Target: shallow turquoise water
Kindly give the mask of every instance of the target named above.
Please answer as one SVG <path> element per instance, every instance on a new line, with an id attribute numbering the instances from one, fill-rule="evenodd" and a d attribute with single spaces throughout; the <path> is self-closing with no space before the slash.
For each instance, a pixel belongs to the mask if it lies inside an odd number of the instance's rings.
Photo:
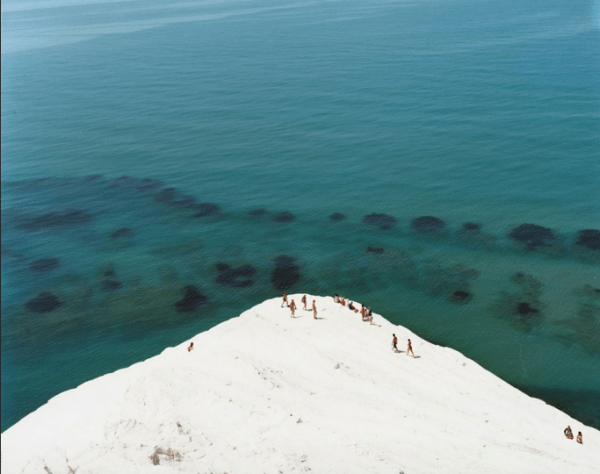
<path id="1" fill-rule="evenodd" d="M 393 2 L 304 2 L 285 6 L 274 2 L 186 2 L 162 6 L 149 2 L 2 3 L 2 431 L 57 393 L 152 355 L 281 292 L 270 282 L 277 255 L 295 256 L 301 278 L 290 291 L 347 295 L 429 340 L 456 348 L 509 382 L 564 409 L 586 423 L 600 428 L 600 311 L 597 252 L 583 252 L 576 244 L 578 230 L 600 228 L 600 113 L 598 13 L 590 2 Z M 159 179 L 165 186 L 221 206 L 219 215 L 193 219 L 193 211 L 160 204 L 151 193 L 141 193 L 122 176 Z M 552 228 L 558 237 L 557 252 L 521 249 L 506 234 L 524 222 Z M 83 224 L 22 229 L 19 221 L 68 208 L 82 209 L 92 217 Z M 217 263 L 255 266 L 252 286 L 231 288 L 218 283 Z M 514 306 L 530 296 L 510 278 L 517 272 L 531 274 L 539 286 L 531 319 L 515 317 Z M 192 283 L 210 302 L 189 315 L 175 312 L 174 306 Z M 446 221 L 446 232 L 436 237 L 417 233 L 410 225 L 412 218 L 430 214 Z M 64 304 L 54 312 L 30 313 L 24 304 L 43 291 L 52 291 Z M 398 224 L 388 231 L 362 223 L 362 217 L 375 212 L 395 216 Z M 33 259 L 58 257 L 59 267 L 42 274 L 29 269 Z M 102 290 L 102 273 L 110 266 L 123 286 L 115 291 Z M 483 232 L 475 240 L 460 231 L 463 222 L 481 222 Z M 467 288 L 473 298 L 462 306 L 449 301 L 447 294 Z M 274 213 L 293 212 L 295 221 L 285 224 L 273 222 Z M 132 237 L 110 239 L 110 235 L 122 226 L 133 230 Z M 333 212 L 345 213 L 345 222 L 329 221 Z M 256 207 L 268 210 L 264 217 L 247 215 Z M 87 182 L 84 177 L 98 172 L 105 177 Z M 380 254 L 365 251 L 368 246 L 385 250 Z"/>

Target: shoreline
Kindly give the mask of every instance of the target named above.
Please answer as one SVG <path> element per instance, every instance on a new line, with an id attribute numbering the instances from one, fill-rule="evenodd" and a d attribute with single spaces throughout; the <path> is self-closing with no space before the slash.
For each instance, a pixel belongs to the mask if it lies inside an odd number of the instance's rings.
<path id="1" fill-rule="evenodd" d="M 52 470 L 81 468 L 83 472 L 102 472 L 121 463 L 127 472 L 143 472 L 150 464 L 149 458 L 158 447 L 161 464 L 171 463 L 180 472 L 197 472 L 198 466 L 218 472 L 264 472 L 264 466 L 285 471 L 310 465 L 317 472 L 338 472 L 342 462 L 348 472 L 357 472 L 357 465 L 384 472 L 424 472 L 456 465 L 459 472 L 497 472 L 526 467 L 528 472 L 552 472 L 567 465 L 591 473 L 600 460 L 595 448 L 600 442 L 600 431 L 582 425 L 564 413 L 517 390 L 455 350 L 430 344 L 402 326 L 396 326 L 374 312 L 374 325 L 361 321 L 360 315 L 334 303 L 332 297 L 308 296 L 309 302 L 316 299 L 319 321 L 300 306 L 294 319 L 287 308 L 281 308 L 281 298 L 270 299 L 154 357 L 86 383 L 52 398 L 48 403 L 2 433 L 3 465 L 9 473 L 21 472 L 17 466 L 26 461 L 28 468 L 48 466 Z M 390 351 L 391 331 L 399 337 L 401 351 L 407 338 L 411 338 L 416 358 Z M 567 424 L 584 433 L 584 445 L 567 444 L 561 432 Z M 177 452 L 181 460 L 168 459 L 167 451 Z M 299 302 L 302 293 L 289 296 Z M 194 342 L 194 350 L 188 353 L 189 342 Z"/>

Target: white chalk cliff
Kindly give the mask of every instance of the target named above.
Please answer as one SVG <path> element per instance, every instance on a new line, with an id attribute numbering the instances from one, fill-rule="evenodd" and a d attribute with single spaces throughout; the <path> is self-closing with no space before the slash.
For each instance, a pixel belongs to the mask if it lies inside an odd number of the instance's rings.
<path id="1" fill-rule="evenodd" d="M 403 327 L 395 326 L 376 314 L 373 326 L 329 297 L 315 297 L 319 319 L 300 307 L 293 320 L 279 299 L 268 300 L 236 317 L 148 360 L 91 381 L 59 395 L 2 434 L 2 474 L 173 473 L 347 473 L 407 474 L 426 473 L 598 473 L 600 469 L 600 433 L 539 400 L 530 398 L 454 350 L 427 343 Z M 391 350 L 392 332 L 398 336 L 400 349 L 405 350 L 407 338 L 411 338 L 417 359 Z M 569 424 L 575 433 L 582 430 L 584 445 L 565 438 L 562 430 Z M 194 341 L 194 351 L 187 350 L 190 341 Z M 291 295 L 298 303 L 302 295 Z"/>

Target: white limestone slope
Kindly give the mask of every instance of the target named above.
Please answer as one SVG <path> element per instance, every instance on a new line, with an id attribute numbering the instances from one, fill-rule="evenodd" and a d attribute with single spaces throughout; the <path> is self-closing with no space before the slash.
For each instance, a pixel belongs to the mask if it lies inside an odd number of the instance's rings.
<path id="1" fill-rule="evenodd" d="M 375 315 L 374 326 L 361 321 L 361 316 L 333 302 L 331 297 L 316 297 L 319 321 L 300 308 L 293 320 L 287 308 L 280 308 L 280 299 L 269 300 L 192 339 L 196 349 L 187 352 L 189 341 L 148 360 L 91 381 L 59 395 L 2 434 L 2 474 L 181 473 L 385 473 L 598 473 L 600 468 L 600 431 L 589 428 L 541 401 L 526 396 L 454 350 L 429 344 L 409 331 Z M 410 336 L 417 358 L 392 352 L 390 345 L 393 332 L 399 337 L 401 350 Z M 562 433 L 567 424 L 584 435 L 584 445 L 566 439 Z M 175 455 L 159 454 L 160 464 L 154 466 L 149 457 L 155 452 L 170 452 Z M 298 303 L 302 295 L 291 295 Z"/>

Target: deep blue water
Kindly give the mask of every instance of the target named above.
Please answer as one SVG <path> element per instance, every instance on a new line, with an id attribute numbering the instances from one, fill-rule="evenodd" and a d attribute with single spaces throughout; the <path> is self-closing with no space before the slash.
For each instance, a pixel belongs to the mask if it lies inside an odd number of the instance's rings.
<path id="1" fill-rule="evenodd" d="M 580 230 L 600 230 L 600 65 L 599 10 L 593 1 L 340 1 L 287 3 L 270 1 L 178 2 L 122 1 L 2 2 L 2 358 L 2 432 L 62 390 L 154 355 L 282 291 L 271 281 L 278 256 L 293 256 L 300 278 L 288 291 L 343 295 L 372 306 L 374 311 L 434 342 L 453 347 L 512 384 L 563 409 L 585 423 L 600 428 L 600 249 L 582 244 Z M 164 188 L 219 207 L 216 214 L 194 217 L 200 208 L 165 202 Z M 524 222 L 550 228 L 551 236 L 524 245 L 508 235 Z M 191 313 L 176 311 L 189 284 L 208 299 Z M 418 216 L 437 216 L 446 225 L 429 234 L 410 226 Z M 224 279 L 217 264 L 254 267 L 251 278 Z M 61 304 L 42 314 L 26 304 L 47 291 Z M 387 230 L 362 222 L 371 213 L 384 213 L 397 219 Z M 35 271 L 36 259 L 58 258 L 56 267 Z M 276 222 L 279 212 L 293 213 L 292 222 Z M 466 221 L 481 224 L 480 231 L 463 231 Z M 457 290 L 470 295 L 464 302 L 451 297 Z M 346 215 L 342 222 L 329 219 L 336 212 Z M 248 214 L 260 207 L 265 215 Z"/>

